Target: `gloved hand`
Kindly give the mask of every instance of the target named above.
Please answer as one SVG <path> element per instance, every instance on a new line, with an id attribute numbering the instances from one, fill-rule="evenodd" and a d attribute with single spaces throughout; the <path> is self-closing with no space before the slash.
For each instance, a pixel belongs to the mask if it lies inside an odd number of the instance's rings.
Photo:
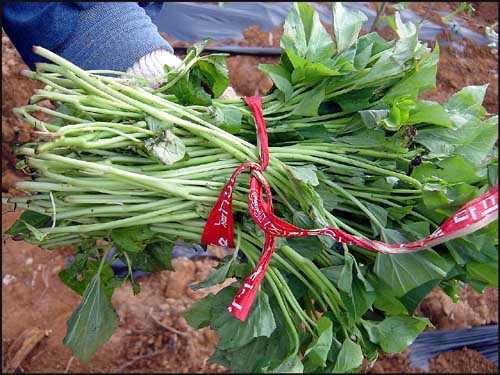
<path id="1" fill-rule="evenodd" d="M 147 78 L 153 78 L 158 77 L 164 74 L 163 66 L 166 65 L 170 67 L 177 67 L 183 64 L 183 60 L 182 60 L 165 49 L 158 49 L 149 54 L 144 56 L 127 70 L 128 73 Z M 234 99 L 239 97 L 231 86 L 228 86 L 221 96 L 224 99 Z"/>

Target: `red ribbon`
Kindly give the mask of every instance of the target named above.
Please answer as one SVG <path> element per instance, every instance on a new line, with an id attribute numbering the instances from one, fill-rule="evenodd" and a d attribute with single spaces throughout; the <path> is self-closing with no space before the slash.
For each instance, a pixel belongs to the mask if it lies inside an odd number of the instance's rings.
<path id="1" fill-rule="evenodd" d="M 243 98 L 253 113 L 257 129 L 257 143 L 259 154 L 260 164 L 263 170 L 265 170 L 269 163 L 268 139 L 265 122 L 263 117 L 262 108 L 262 101 L 261 97 L 249 97 Z"/>
<path id="2" fill-rule="evenodd" d="M 234 224 L 232 214 L 232 195 L 237 176 L 245 170 L 251 170 L 250 187 L 248 205 L 250 214 L 255 222 L 264 232 L 266 237 L 263 252 L 253 272 L 245 279 L 228 309 L 234 316 L 243 321 L 246 319 L 273 255 L 276 236 L 286 238 L 325 235 L 330 237 L 337 242 L 359 246 L 372 251 L 393 254 L 409 253 L 421 250 L 473 232 L 489 224 L 498 218 L 498 184 L 487 193 L 466 204 L 453 215 L 446 220 L 436 231 L 424 239 L 404 244 L 389 244 L 349 234 L 337 228 L 330 227 L 308 230 L 299 228 L 284 221 L 275 216 L 273 212 L 271 188 L 261 172 L 267 167 L 269 160 L 267 133 L 262 112 L 262 103 L 260 97 L 246 97 L 245 101 L 253 111 L 257 128 L 260 165 L 253 163 L 244 163 L 234 171 L 220 195 L 216 204 L 212 210 L 205 226 L 201 241 L 202 245 L 213 245 L 234 247 Z M 265 190 L 267 201 L 262 197 Z"/>

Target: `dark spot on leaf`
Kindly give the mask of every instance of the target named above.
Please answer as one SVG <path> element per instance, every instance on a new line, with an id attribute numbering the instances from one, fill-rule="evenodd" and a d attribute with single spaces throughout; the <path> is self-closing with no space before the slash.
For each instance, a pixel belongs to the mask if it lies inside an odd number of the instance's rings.
<path id="1" fill-rule="evenodd" d="M 342 254 L 344 254 L 344 250 L 343 245 L 341 242 L 337 242 L 336 241 L 335 246 L 336 251 Z"/>
<path id="2" fill-rule="evenodd" d="M 416 156 L 411 160 L 410 165 L 414 167 L 419 165 L 423 162 L 422 161 L 421 155 L 418 155 Z"/>
<path id="3" fill-rule="evenodd" d="M 201 86 L 205 92 L 211 96 L 213 98 L 214 98 L 214 94 L 210 87 L 207 83 L 202 80 L 201 81 Z"/>

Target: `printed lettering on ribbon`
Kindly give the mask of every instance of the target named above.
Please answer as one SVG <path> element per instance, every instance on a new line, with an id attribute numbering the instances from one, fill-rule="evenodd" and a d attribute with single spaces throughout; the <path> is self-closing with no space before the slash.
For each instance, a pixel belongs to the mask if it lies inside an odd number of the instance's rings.
<path id="1" fill-rule="evenodd" d="M 253 163 L 244 163 L 234 171 L 220 195 L 216 204 L 211 212 L 203 233 L 201 243 L 205 245 L 213 245 L 234 247 L 234 225 L 232 213 L 232 196 L 236 181 L 236 177 L 245 170 L 250 169 L 252 173 L 248 201 L 248 207 L 250 214 L 255 222 L 266 235 L 264 250 L 252 274 L 246 278 L 228 309 L 234 316 L 241 320 L 246 319 L 267 269 L 273 254 L 276 236 L 286 238 L 324 235 L 330 237 L 336 242 L 359 246 L 372 251 L 393 254 L 409 253 L 422 250 L 471 233 L 489 224 L 498 218 L 498 184 L 487 193 L 466 204 L 450 217 L 435 231 L 429 236 L 421 240 L 403 244 L 389 244 L 349 234 L 337 228 L 329 227 L 308 230 L 299 228 L 276 217 L 273 212 L 271 189 L 262 173 L 269 163 L 268 140 L 262 112 L 262 102 L 260 97 L 246 97 L 245 101 L 253 112 L 257 128 L 257 136 L 260 160 L 260 165 Z M 262 197 L 265 190 L 267 201 Z"/>
<path id="2" fill-rule="evenodd" d="M 200 241 L 202 245 L 213 245 L 232 248 L 234 247 L 234 222 L 232 210 L 232 197 L 234 188 L 236 183 L 236 179 L 239 174 L 248 169 L 260 170 L 260 165 L 253 163 L 244 163 L 235 170 L 219 196 L 219 197 L 208 218 Z"/>
<path id="3" fill-rule="evenodd" d="M 243 281 L 242 285 L 236 294 L 232 302 L 228 308 L 228 311 L 237 318 L 243 321 L 246 319 L 262 281 L 265 275 L 274 251 L 275 236 L 266 236 L 266 239 L 263 252 L 253 272 Z"/>

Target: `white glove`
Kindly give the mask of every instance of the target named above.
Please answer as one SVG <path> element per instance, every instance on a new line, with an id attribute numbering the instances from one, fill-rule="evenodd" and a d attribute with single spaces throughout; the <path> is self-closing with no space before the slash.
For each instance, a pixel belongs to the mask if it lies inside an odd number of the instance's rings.
<path id="1" fill-rule="evenodd" d="M 161 76 L 165 74 L 163 67 L 166 65 L 170 67 L 177 67 L 183 65 L 183 60 L 168 51 L 164 49 L 158 49 L 149 54 L 144 56 L 131 66 L 127 71 L 128 73 L 152 79 Z M 231 86 L 228 86 L 221 96 L 224 99 L 234 99 L 239 97 Z"/>
<path id="2" fill-rule="evenodd" d="M 183 64 L 183 61 L 181 59 L 164 49 L 159 49 L 154 51 L 149 54 L 144 56 L 135 63 L 127 70 L 127 74 L 128 73 L 144 77 L 145 78 L 155 78 L 164 74 L 163 66 L 166 65 L 170 67 L 177 67 Z"/>

